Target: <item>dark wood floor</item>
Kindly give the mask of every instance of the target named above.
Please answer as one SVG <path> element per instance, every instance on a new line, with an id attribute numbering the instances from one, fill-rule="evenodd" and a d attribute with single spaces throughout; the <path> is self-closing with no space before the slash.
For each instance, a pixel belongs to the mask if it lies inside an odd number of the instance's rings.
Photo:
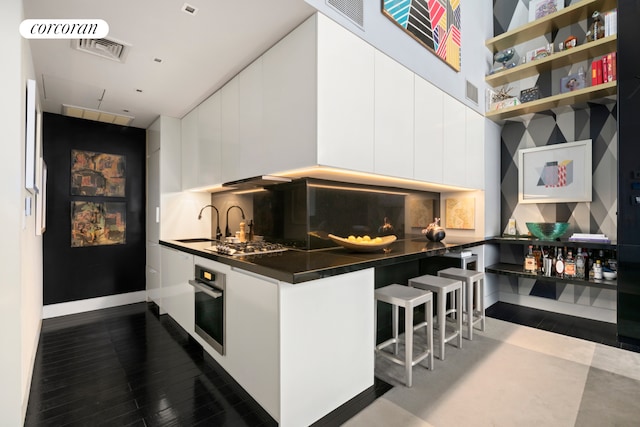
<path id="1" fill-rule="evenodd" d="M 167 315 L 158 316 L 156 306 L 141 303 L 44 320 L 35 363 L 25 426 L 268 426 L 277 424 L 184 330 Z M 374 386 L 316 423 L 319 426 L 338 426 L 392 387 L 377 379 Z"/>
<path id="2" fill-rule="evenodd" d="M 25 426 L 268 426 L 277 424 L 184 330 L 167 315 L 158 316 L 156 305 L 141 303 L 44 320 L 35 364 Z M 616 338 L 615 325 L 498 302 L 487 310 L 487 316 L 639 352 L 640 346 L 619 343 Z M 339 426 L 390 389 L 390 385 L 376 378 L 374 386 L 317 422 L 314 426 Z"/>

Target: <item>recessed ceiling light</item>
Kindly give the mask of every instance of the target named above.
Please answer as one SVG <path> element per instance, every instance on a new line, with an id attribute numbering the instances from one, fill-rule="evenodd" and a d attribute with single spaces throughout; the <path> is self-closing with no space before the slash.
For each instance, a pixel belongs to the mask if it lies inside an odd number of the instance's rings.
<path id="1" fill-rule="evenodd" d="M 144 91 L 141 89 L 136 89 L 136 92 L 141 93 Z"/>
<path id="2" fill-rule="evenodd" d="M 198 10 L 199 9 L 187 3 L 184 3 L 181 9 L 184 12 L 192 16 L 197 14 Z"/>
<path id="3" fill-rule="evenodd" d="M 154 61 L 158 63 L 161 63 L 163 60 L 160 58 L 154 58 Z"/>

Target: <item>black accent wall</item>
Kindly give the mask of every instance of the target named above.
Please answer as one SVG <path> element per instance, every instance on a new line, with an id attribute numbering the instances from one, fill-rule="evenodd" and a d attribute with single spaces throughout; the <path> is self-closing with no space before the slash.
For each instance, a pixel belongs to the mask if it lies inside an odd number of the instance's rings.
<path id="1" fill-rule="evenodd" d="M 640 15 L 640 0 L 625 0 L 618 2 L 618 150 L 618 285 L 618 333 L 620 341 L 640 340 L 640 204 L 635 204 L 631 201 L 640 196 L 640 121 L 640 57 L 638 55 L 638 41 L 640 37 L 640 27 L 637 20 Z"/>
<path id="2" fill-rule="evenodd" d="M 43 301 L 45 305 L 145 290 L 145 157 L 146 133 L 144 129 L 126 127 L 45 113 L 43 119 L 43 156 L 48 168 L 47 228 L 43 238 Z M 126 244 L 79 247 L 71 247 L 71 200 L 75 201 L 126 202 Z M 126 157 L 126 178 L 125 197 L 99 197 L 71 196 L 71 149 L 122 155 Z"/>

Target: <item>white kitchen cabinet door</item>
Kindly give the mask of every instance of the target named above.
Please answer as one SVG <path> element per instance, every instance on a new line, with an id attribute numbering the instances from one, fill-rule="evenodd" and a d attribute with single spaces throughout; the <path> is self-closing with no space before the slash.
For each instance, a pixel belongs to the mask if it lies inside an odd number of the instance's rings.
<path id="1" fill-rule="evenodd" d="M 195 108 L 181 119 L 181 166 L 182 190 L 186 190 L 197 186 L 198 168 L 197 169 L 198 151 L 198 108 Z"/>
<path id="2" fill-rule="evenodd" d="M 240 164 L 239 123 L 239 87 L 238 76 L 236 76 L 220 89 L 221 101 L 221 177 L 223 182 L 245 178 L 241 173 Z"/>
<path id="3" fill-rule="evenodd" d="M 263 141 L 266 148 L 261 162 L 265 171 L 271 173 L 316 165 L 316 77 L 315 19 L 308 19 L 265 53 L 263 57 Z"/>
<path id="4" fill-rule="evenodd" d="M 244 177 L 263 175 L 270 173 L 265 162 L 266 147 L 263 138 L 263 81 L 262 58 L 260 57 L 241 72 L 238 77 L 239 85 L 239 144 L 240 174 Z"/>
<path id="5" fill-rule="evenodd" d="M 443 153 L 444 149 L 443 118 L 443 102 L 444 92 L 416 74 L 414 80 L 415 87 L 414 98 L 414 178 L 421 181 L 436 183 L 443 183 Z"/>
<path id="6" fill-rule="evenodd" d="M 159 211 L 160 209 L 160 161 L 161 151 L 157 150 L 147 155 L 147 198 L 146 221 L 146 240 L 152 242 L 158 243 L 160 235 Z"/>
<path id="7" fill-rule="evenodd" d="M 215 93 L 198 106 L 198 133 L 197 156 L 196 161 L 193 166 L 197 169 L 196 187 L 212 186 L 221 182 L 221 173 L 220 169 L 221 159 L 221 111 L 220 92 Z"/>
<path id="8" fill-rule="evenodd" d="M 317 161 L 322 165 L 366 172 L 374 172 L 374 48 L 364 41 L 338 24 L 322 15 L 318 15 L 318 60 L 317 83 L 318 88 Z"/>
<path id="9" fill-rule="evenodd" d="M 375 56 L 375 116 L 374 139 L 375 143 L 374 158 L 374 173 L 383 175 L 406 178 L 413 178 L 414 156 L 414 73 L 383 53 L 376 51 Z"/>
<path id="10" fill-rule="evenodd" d="M 484 117 L 470 108 L 466 108 L 466 176 L 467 186 L 476 189 L 484 189 L 484 160 L 485 156 L 484 143 Z"/>
<path id="11" fill-rule="evenodd" d="M 443 183 L 447 185 L 462 186 L 466 185 L 466 130 L 466 106 L 447 94 L 445 94 L 443 100 L 443 133 L 444 137 L 443 152 Z"/>
<path id="12" fill-rule="evenodd" d="M 163 308 L 177 323 L 189 333 L 193 333 L 195 324 L 194 293 L 193 287 L 188 283 L 189 279 L 193 279 L 194 275 L 194 256 L 187 253 L 162 246 L 161 249 L 161 289 Z"/>
<path id="13" fill-rule="evenodd" d="M 146 282 L 147 300 L 152 301 L 162 309 L 163 305 L 161 291 L 161 262 L 160 245 L 156 242 L 146 242 Z"/>

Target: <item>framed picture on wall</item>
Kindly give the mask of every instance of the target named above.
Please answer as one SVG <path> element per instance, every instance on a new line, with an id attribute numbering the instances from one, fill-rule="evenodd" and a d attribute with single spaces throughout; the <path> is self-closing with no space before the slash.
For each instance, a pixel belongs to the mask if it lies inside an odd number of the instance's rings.
<path id="1" fill-rule="evenodd" d="M 592 202 L 592 140 L 584 140 L 519 150 L 518 155 L 519 162 L 518 169 L 519 203 L 550 203 L 573 202 Z"/>
<path id="2" fill-rule="evenodd" d="M 529 22 L 531 22 L 563 9 L 564 7 L 564 0 L 531 0 L 529 4 Z"/>
<path id="3" fill-rule="evenodd" d="M 25 188 L 35 194 L 38 190 L 36 184 L 36 172 L 37 162 L 36 147 L 37 105 L 36 81 L 28 78 L 26 88 L 26 110 L 25 149 Z"/>

